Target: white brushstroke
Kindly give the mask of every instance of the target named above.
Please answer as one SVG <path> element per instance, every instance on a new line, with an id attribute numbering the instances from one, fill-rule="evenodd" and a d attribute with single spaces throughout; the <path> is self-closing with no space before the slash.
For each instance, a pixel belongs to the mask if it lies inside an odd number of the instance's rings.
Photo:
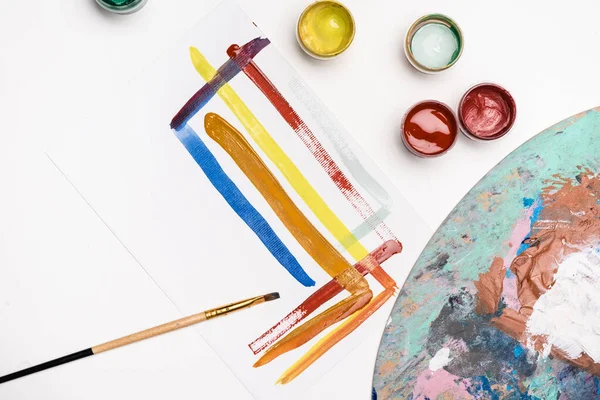
<path id="1" fill-rule="evenodd" d="M 434 372 L 448 365 L 452 359 L 450 356 L 450 349 L 445 347 L 440 349 L 430 361 L 429 364 L 429 369 Z"/>
<path id="2" fill-rule="evenodd" d="M 584 353 L 591 357 L 595 362 L 600 362 L 600 255 L 593 249 L 588 249 L 569 255 L 559 264 L 553 285 L 550 289 L 540 297 L 536 303 L 532 314 L 527 323 L 527 330 L 529 335 L 541 335 L 546 337 L 548 345 L 542 356 L 547 356 L 552 346 L 565 352 L 569 358 L 576 359 Z"/>
<path id="3" fill-rule="evenodd" d="M 286 332 L 291 329 L 294 325 L 304 317 L 306 313 L 306 310 L 299 309 L 301 310 L 296 310 L 287 318 L 280 324 L 275 328 L 269 331 L 268 334 L 263 337 L 258 339 L 250 346 L 253 351 L 262 347 L 266 344 L 270 343 L 274 337 L 278 337 L 282 332 Z"/>
<path id="4" fill-rule="evenodd" d="M 306 108 L 322 130 L 324 135 L 330 140 L 343 162 L 357 182 L 386 209 L 391 210 L 394 201 L 392 197 L 385 189 L 366 169 L 362 164 L 358 156 L 353 152 L 348 143 L 338 121 L 331 117 L 330 113 L 325 112 L 326 109 L 322 102 L 298 79 L 295 79 L 290 82 L 289 86 L 295 96 Z"/>

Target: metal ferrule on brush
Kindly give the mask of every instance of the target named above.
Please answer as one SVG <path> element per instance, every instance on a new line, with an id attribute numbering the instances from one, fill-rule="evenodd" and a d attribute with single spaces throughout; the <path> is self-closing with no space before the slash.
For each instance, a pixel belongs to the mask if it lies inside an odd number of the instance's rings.
<path id="1" fill-rule="evenodd" d="M 207 320 L 215 317 L 223 315 L 242 309 L 246 308 L 265 302 L 265 296 L 258 296 L 253 298 L 230 304 L 206 311 L 205 310 L 205 315 Z"/>

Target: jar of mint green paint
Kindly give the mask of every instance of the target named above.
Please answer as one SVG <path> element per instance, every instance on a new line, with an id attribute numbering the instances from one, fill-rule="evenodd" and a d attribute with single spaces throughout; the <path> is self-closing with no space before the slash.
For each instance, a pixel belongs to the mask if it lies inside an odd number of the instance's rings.
<path id="1" fill-rule="evenodd" d="M 409 62 L 419 71 L 424 73 L 433 74 L 441 72 L 450 68 L 457 62 L 461 55 L 463 50 L 464 44 L 463 34 L 457 23 L 450 18 L 440 14 L 430 14 L 419 18 L 409 29 L 406 35 L 404 46 L 406 56 Z"/>
<path id="2" fill-rule="evenodd" d="M 147 0 L 96 0 L 97 3 L 103 8 L 108 11 L 120 14 L 128 14 L 133 13 L 139 10 L 146 4 Z"/>

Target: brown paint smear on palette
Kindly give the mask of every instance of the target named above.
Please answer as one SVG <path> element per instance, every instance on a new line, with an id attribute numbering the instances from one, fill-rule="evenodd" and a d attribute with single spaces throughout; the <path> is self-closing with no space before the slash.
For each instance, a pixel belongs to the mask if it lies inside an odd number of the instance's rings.
<path id="1" fill-rule="evenodd" d="M 458 125 L 456 117 L 451 109 L 446 105 L 440 102 L 432 100 L 428 100 L 416 104 L 408 111 L 404 117 L 402 125 L 402 140 L 406 147 L 414 154 L 421 157 L 434 157 L 439 156 L 447 152 L 456 142 L 458 130 Z"/>

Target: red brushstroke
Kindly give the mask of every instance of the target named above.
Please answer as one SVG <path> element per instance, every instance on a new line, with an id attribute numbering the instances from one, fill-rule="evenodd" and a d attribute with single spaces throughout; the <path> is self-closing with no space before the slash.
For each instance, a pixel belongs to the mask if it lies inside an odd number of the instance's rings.
<path id="1" fill-rule="evenodd" d="M 285 317 L 261 336 L 248 345 L 255 355 L 267 348 L 304 319 L 328 301 L 344 290 L 341 284 L 339 284 L 335 278 L 327 283 L 316 291 Z M 394 255 L 402 251 L 402 246 L 398 241 L 388 240 L 355 265 L 354 268 L 364 276 L 370 273 L 374 276 L 383 274 L 386 278 L 378 279 L 386 288 L 395 287 L 395 283 L 380 266 L 384 262 Z M 369 266 L 374 264 L 369 260 L 374 260 L 378 265 L 370 271 Z M 389 282 L 387 278 L 392 282 L 392 287 L 388 286 L 383 282 Z M 287 324 L 287 327 L 281 329 L 282 326 Z M 296 316 L 301 313 L 300 319 Z"/>
<path id="2" fill-rule="evenodd" d="M 251 60 L 245 65 L 241 66 L 242 70 L 248 77 L 263 93 L 298 136 L 324 169 L 334 183 L 361 217 L 365 220 L 374 215 L 374 211 L 337 165 L 309 128 L 274 85 L 256 64 Z M 382 220 L 374 229 L 378 236 L 383 240 L 392 240 L 397 241 L 396 237 Z M 240 51 L 241 47 L 234 43 L 227 50 L 228 55 L 232 60 Z"/>

